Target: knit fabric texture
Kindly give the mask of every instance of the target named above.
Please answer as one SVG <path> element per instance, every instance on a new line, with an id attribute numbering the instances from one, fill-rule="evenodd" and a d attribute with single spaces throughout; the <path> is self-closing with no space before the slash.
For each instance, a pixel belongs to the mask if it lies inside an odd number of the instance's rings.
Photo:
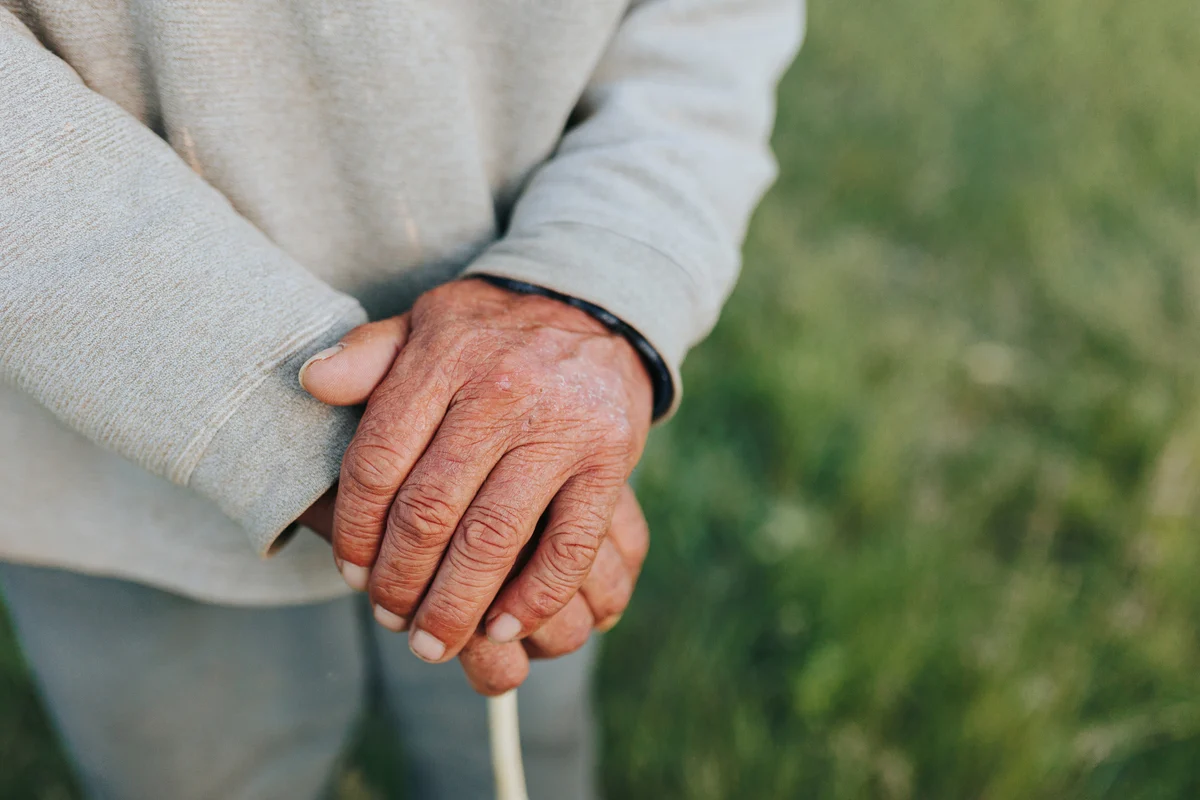
<path id="1" fill-rule="evenodd" d="M 799 0 L 362 0 L 351 4 L 326 0 L 0 0 L 0 506 L 0 558 L 134 579 L 202 599 L 238 604 L 283 604 L 323 599 L 344 591 L 324 544 L 303 533 L 277 548 L 279 533 L 332 484 L 357 421 L 356 410 L 327 408 L 305 395 L 295 378 L 298 365 L 364 320 L 401 313 L 425 290 L 464 274 L 484 274 L 533 284 L 605 309 L 638 333 L 662 357 L 680 397 L 679 364 L 714 323 L 739 269 L 739 251 L 749 216 L 775 172 L 768 146 L 775 83 L 800 42 L 803 10 Z"/>

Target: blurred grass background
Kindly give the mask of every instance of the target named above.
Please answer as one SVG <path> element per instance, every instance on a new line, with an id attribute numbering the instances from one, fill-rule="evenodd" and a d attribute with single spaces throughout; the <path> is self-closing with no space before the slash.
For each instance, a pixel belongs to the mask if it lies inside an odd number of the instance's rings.
<path id="1" fill-rule="evenodd" d="M 654 436 L 640 477 L 655 544 L 634 607 L 608 641 L 599 683 L 606 787 L 611 798 L 988 798 L 1182 798 L 1200 794 L 1200 271 L 1200 5 L 1190 0 L 907 0 L 903 3 L 845 0 L 812 6 L 807 47 L 783 85 L 776 144 L 783 175 L 752 227 L 743 280 L 716 333 L 686 364 L 687 400 L 677 420 Z M 0 797 L 75 797 L 8 635 L 0 633 Z M 343 799 L 390 795 L 379 760 L 365 747 L 340 784 Z"/>

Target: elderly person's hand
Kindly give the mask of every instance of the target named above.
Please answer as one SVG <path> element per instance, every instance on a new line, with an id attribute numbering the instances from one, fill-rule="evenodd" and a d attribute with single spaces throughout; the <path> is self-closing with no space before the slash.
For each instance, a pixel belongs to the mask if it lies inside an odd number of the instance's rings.
<path id="1" fill-rule="evenodd" d="M 550 298 L 512 293 L 477 279 L 447 284 L 423 295 L 409 315 L 363 326 L 346 337 L 341 346 L 306 365 L 304 385 L 328 403 L 361 403 L 361 386 L 346 379 L 347 354 L 390 371 L 370 397 L 359 431 L 345 456 L 333 522 L 334 553 L 350 585 L 369 591 L 380 623 L 397 631 L 408 627 L 413 652 L 431 662 L 445 661 L 459 652 L 484 620 L 488 639 L 499 646 L 530 635 L 568 606 L 593 567 L 626 480 L 640 454 L 651 419 L 651 383 L 633 346 L 582 311 Z M 519 574 L 507 579 L 545 511 L 545 529 Z"/>
<path id="2" fill-rule="evenodd" d="M 551 658 L 574 652 L 586 642 L 593 630 L 608 631 L 618 622 L 631 597 L 649 547 L 649 530 L 633 491 L 627 484 L 621 492 L 608 534 L 601 546 L 594 564 L 578 595 L 537 631 L 518 643 L 496 644 L 479 633 L 473 634 L 458 656 L 472 686 L 483 695 L 495 695 L 516 687 L 526 678 L 529 658 Z M 331 539 L 335 493 L 332 489 L 298 520 L 327 540 Z"/>

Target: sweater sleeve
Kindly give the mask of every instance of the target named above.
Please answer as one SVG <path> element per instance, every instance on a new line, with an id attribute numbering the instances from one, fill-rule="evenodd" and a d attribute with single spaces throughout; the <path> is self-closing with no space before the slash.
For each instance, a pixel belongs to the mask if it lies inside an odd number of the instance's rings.
<path id="1" fill-rule="evenodd" d="M 535 173 L 516 206 L 507 234 L 468 268 L 468 273 L 491 275 L 534 284 L 600 306 L 633 328 L 662 356 L 672 376 L 675 406 L 680 398 L 679 367 L 687 350 L 710 332 L 739 272 L 741 246 L 750 214 L 776 173 L 768 142 L 773 121 L 775 84 L 798 48 L 803 32 L 803 0 L 642 0 L 632 6 L 598 66 L 556 154 Z"/>
<path id="2" fill-rule="evenodd" d="M 221 194 L 193 173 L 166 143 L 120 107 L 88 89 L 69 66 L 49 52 L 8 12 L 0 8 L 0 379 L 44 405 L 64 424 L 159 475 L 209 498 L 245 527 L 254 548 L 266 554 L 281 531 L 332 484 L 356 422 L 353 410 L 331 409 L 311 399 L 299 388 L 295 371 L 306 356 L 331 344 L 366 317 L 357 302 L 315 278 L 236 212 Z"/>

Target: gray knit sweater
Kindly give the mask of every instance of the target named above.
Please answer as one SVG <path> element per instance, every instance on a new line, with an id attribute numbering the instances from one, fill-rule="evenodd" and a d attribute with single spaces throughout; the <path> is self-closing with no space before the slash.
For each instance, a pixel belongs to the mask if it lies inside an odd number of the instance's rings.
<path id="1" fill-rule="evenodd" d="M 333 483 L 357 418 L 352 410 L 326 408 L 300 391 L 296 368 L 358 323 L 404 311 L 419 293 L 466 271 L 527 281 L 605 308 L 643 335 L 675 376 L 687 349 L 708 333 L 735 278 L 746 220 L 774 172 L 767 146 L 775 81 L 797 47 L 803 25 L 798 0 L 137 0 L 0 0 L 0 558 L 130 578 L 219 603 L 274 604 L 317 600 L 345 591 L 323 542 L 301 535 L 267 559 L 281 531 Z"/>

